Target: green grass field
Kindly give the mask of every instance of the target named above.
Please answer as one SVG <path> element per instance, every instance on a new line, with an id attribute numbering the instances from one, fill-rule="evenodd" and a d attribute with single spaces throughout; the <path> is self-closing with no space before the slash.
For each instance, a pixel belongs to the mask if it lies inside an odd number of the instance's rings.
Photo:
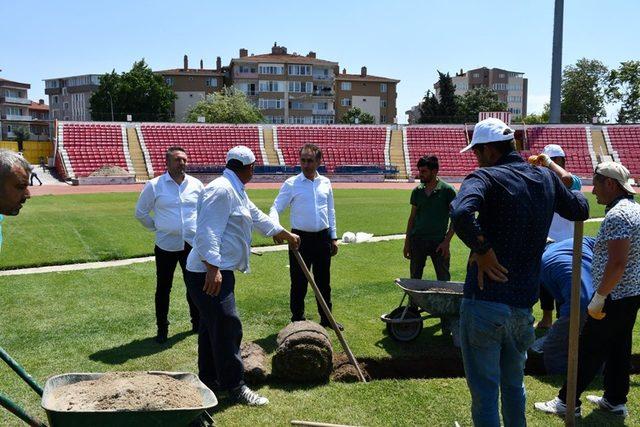
<path id="1" fill-rule="evenodd" d="M 196 372 L 197 339 L 187 332 L 190 326 L 181 274 L 177 270 L 172 293 L 170 339 L 164 348 L 156 344 L 153 305 L 155 274 L 153 262 L 122 267 L 61 273 L 0 277 L 0 299 L 3 313 L 0 317 L 0 344 L 42 384 L 51 375 L 67 372 L 98 372 L 120 370 L 167 370 Z M 466 426 L 470 425 L 470 399 L 464 378 L 381 380 L 365 384 L 332 383 L 316 386 L 271 383 L 260 388 L 273 402 L 266 408 L 229 407 L 222 405 L 213 416 L 220 425 L 287 425 L 293 419 L 362 425 L 411 425 L 452 426 L 455 420 Z M 37 197 L 29 201 L 20 216 L 6 220 L 4 248 L 0 258 L 3 267 L 33 264 L 51 264 L 151 254 L 153 238 L 133 218 L 134 193 L 105 195 Z M 393 283 L 394 278 L 408 276 L 408 262 L 401 257 L 402 241 L 342 245 L 331 269 L 335 318 L 346 326 L 345 336 L 357 357 L 406 359 L 427 358 L 449 347 L 449 339 L 441 335 L 437 320 L 427 320 L 421 336 L 410 344 L 400 344 L 389 338 L 379 317 L 399 304 L 402 293 Z M 252 258 L 252 274 L 237 274 L 237 301 L 244 328 L 244 339 L 259 342 L 271 354 L 274 350 L 276 333 L 288 323 L 288 259 L 285 251 Z M 348 230 L 387 234 L 402 233 L 406 223 L 408 191 L 374 190 L 336 190 L 339 233 Z M 533 401 L 555 397 L 560 377 L 525 377 L 529 400 L 526 415 L 531 426 L 561 426 L 561 419 L 533 412 Z M 44 419 L 37 396 L 7 367 L 0 364 L 0 390 Z M 452 280 L 463 280 L 467 250 L 457 238 L 452 243 Z M 640 376 L 633 376 L 629 402 L 631 415 L 626 425 L 640 425 Z M 625 425 L 585 405 L 582 426 Z M 251 196 L 259 207 L 267 209 L 276 191 L 251 191 Z M 15 417 L 0 409 L 0 426 L 21 426 Z M 307 295 L 307 316 L 318 320 L 312 294 Z M 596 233 L 599 223 L 586 224 L 587 234 Z M 636 332 L 633 353 L 640 353 L 640 343 Z M 434 277 L 433 268 L 429 265 L 424 276 Z M 340 349 L 338 341 L 334 338 L 334 349 Z"/>
<path id="2" fill-rule="evenodd" d="M 129 258 L 153 254 L 153 234 L 142 227 L 134 217 L 134 212 L 137 193 L 104 193 L 102 194 L 35 197 L 28 201 L 19 216 L 5 218 L 3 229 L 5 243 L 0 258 L 0 269 L 32 266 L 61 264 Z M 335 191 L 339 235 L 346 231 L 363 231 L 381 235 L 404 233 L 409 209 L 409 190 L 340 190 Z M 277 190 L 250 190 L 250 196 L 257 206 L 267 211 L 277 194 Z M 604 213 L 603 207 L 596 204 L 593 196 L 588 193 L 593 217 L 601 217 Z M 271 240 L 256 234 L 253 245 L 259 246 L 273 244 Z M 598 224 L 587 224 L 587 231 L 593 233 L 597 230 Z M 289 225 L 288 212 L 280 218 L 283 224 Z"/>

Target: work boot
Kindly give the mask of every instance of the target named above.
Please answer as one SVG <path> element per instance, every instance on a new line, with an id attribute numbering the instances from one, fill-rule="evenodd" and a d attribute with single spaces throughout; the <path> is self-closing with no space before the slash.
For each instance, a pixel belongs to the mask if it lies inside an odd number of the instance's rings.
<path id="1" fill-rule="evenodd" d="M 613 405 L 606 400 L 606 398 L 595 395 L 588 395 L 586 398 L 588 401 L 596 405 L 600 410 L 608 412 L 626 418 L 628 415 L 628 410 L 625 404 Z"/>
<path id="2" fill-rule="evenodd" d="M 268 404 L 269 400 L 265 397 L 261 396 L 257 393 L 253 391 L 245 385 L 231 391 L 229 396 L 238 403 L 243 404 L 249 406 L 263 406 Z"/>

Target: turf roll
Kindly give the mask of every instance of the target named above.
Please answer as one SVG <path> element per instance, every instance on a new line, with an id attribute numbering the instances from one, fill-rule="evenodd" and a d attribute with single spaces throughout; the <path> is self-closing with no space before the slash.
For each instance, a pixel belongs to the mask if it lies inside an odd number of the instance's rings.
<path id="1" fill-rule="evenodd" d="M 277 337 L 277 348 L 272 361 L 272 374 L 279 378 L 294 382 L 328 382 L 333 368 L 333 352 L 332 345 L 326 330 L 318 324 L 310 321 L 292 322 L 281 330 Z"/>

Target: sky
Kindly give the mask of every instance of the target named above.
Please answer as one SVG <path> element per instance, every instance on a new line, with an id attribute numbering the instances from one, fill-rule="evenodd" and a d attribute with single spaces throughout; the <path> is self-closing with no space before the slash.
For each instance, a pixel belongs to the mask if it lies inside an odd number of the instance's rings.
<path id="1" fill-rule="evenodd" d="M 399 79 L 397 105 L 399 123 L 406 123 L 405 111 L 417 104 L 437 79 L 437 70 L 450 73 L 484 66 L 523 72 L 529 80 L 528 113 L 539 112 L 549 99 L 554 0 L 423 1 L 329 0 L 318 2 L 286 1 L 171 1 L 160 0 L 64 1 L 47 0 L 21 1 L 0 0 L 0 41 L 0 78 L 32 84 L 28 95 L 32 100 L 45 99 L 43 79 L 93 73 L 120 72 L 129 70 L 134 61 L 144 58 L 153 69 L 180 68 L 184 53 L 189 56 L 191 67 L 197 67 L 202 58 L 206 68 L 214 68 L 217 55 L 226 66 L 242 47 L 255 54 L 269 53 L 274 42 L 302 55 L 314 50 L 320 59 L 336 61 L 350 73 L 359 73 L 360 67 L 366 64 L 369 74 Z M 610 68 L 616 68 L 622 60 L 640 59 L 640 0 L 565 0 L 564 17 L 563 67 L 584 57 L 601 61 Z"/>

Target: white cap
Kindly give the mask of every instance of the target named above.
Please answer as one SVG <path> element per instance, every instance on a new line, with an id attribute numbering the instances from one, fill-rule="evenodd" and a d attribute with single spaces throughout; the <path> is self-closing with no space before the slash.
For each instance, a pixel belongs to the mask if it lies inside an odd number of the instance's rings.
<path id="1" fill-rule="evenodd" d="M 635 194 L 636 192 L 631 185 L 630 178 L 630 173 L 626 167 L 619 163 L 608 161 L 600 163 L 596 166 L 595 173 L 596 174 L 611 178 L 617 181 L 627 192 L 631 194 Z"/>
<path id="2" fill-rule="evenodd" d="M 233 159 L 241 162 L 244 166 L 252 164 L 256 161 L 255 156 L 251 149 L 243 145 L 239 145 L 232 148 L 227 152 L 226 158 L 226 162 Z"/>
<path id="3" fill-rule="evenodd" d="M 481 121 L 474 126 L 473 137 L 471 143 L 461 150 L 460 153 L 464 152 L 477 145 L 484 144 L 492 142 L 507 141 L 514 138 L 514 131 L 510 128 L 502 121 L 496 118 L 488 118 Z"/>
<path id="4" fill-rule="evenodd" d="M 564 157 L 566 157 L 565 153 L 561 147 L 560 145 L 554 144 L 549 144 L 544 147 L 542 154 L 545 154 L 551 158 L 558 157 L 566 158 Z"/>

